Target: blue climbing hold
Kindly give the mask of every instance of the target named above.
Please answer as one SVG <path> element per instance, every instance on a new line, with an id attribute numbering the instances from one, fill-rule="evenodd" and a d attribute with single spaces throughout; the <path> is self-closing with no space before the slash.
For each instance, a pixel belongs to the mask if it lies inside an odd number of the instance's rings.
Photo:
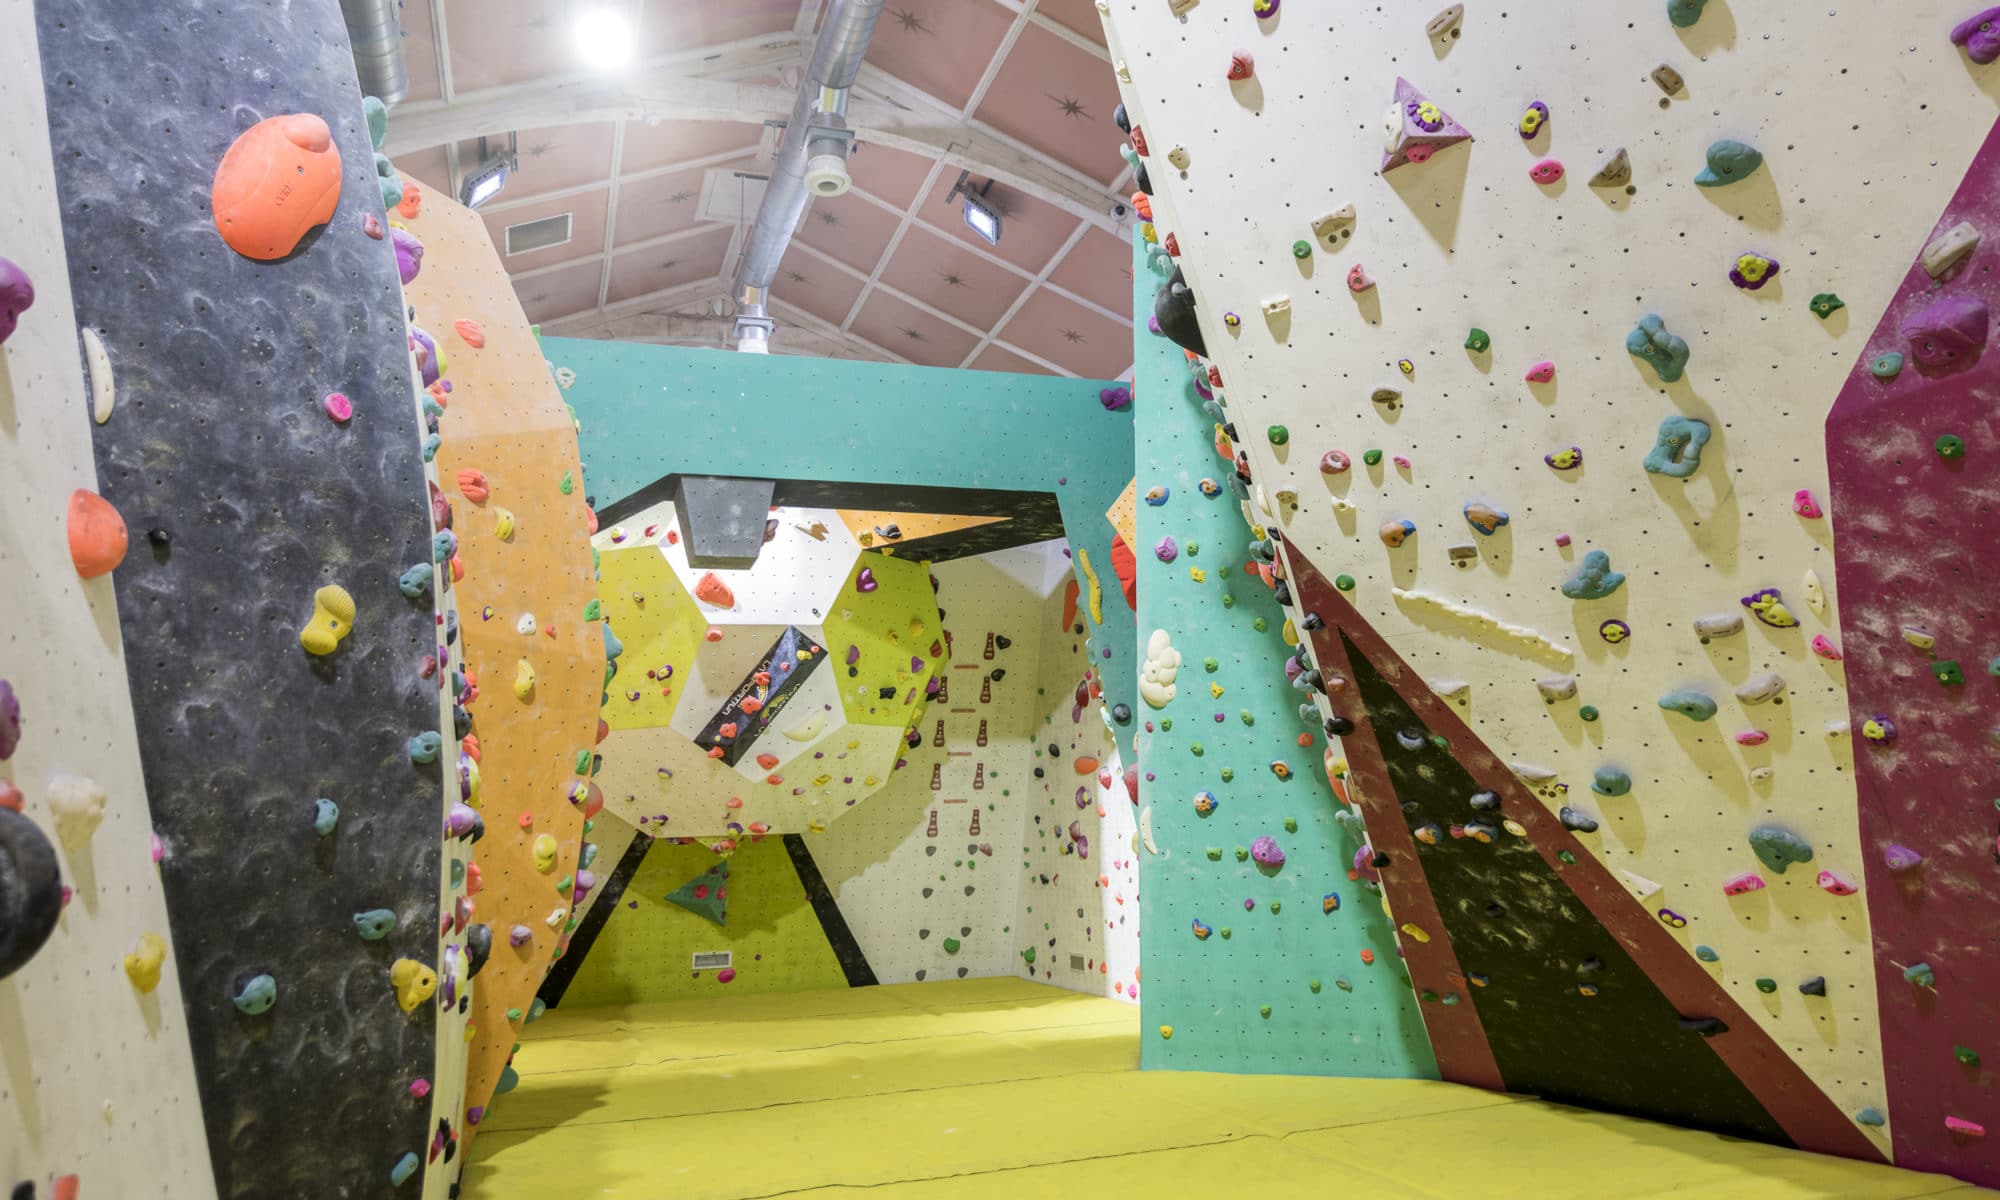
<path id="1" fill-rule="evenodd" d="M 277 987 L 274 978 L 268 974 L 258 974 L 245 982 L 232 998 L 234 1005 L 242 1014 L 255 1016 L 266 1012 L 276 1003 Z"/>
<path id="2" fill-rule="evenodd" d="M 1661 317 L 1648 313 L 1628 335 L 1626 343 L 1628 352 L 1652 366 L 1661 382 L 1672 383 L 1681 379 L 1691 353 L 1686 341 L 1666 331 Z"/>
<path id="3" fill-rule="evenodd" d="M 1619 768 L 1611 766 L 1601 766 L 1593 773 L 1592 790 L 1600 795 L 1611 796 L 1622 796 L 1630 792 L 1632 785 L 1631 778 L 1627 772 Z"/>
<path id="4" fill-rule="evenodd" d="M 321 798 L 315 801 L 313 823 L 316 834 L 321 837 L 330 836 L 336 829 L 340 814 L 338 805 L 329 799 Z"/>
<path id="5" fill-rule="evenodd" d="M 1659 427 L 1655 445 L 1643 459 L 1644 469 L 1649 473 L 1684 479 L 1690 477 L 1699 468 L 1702 451 L 1710 437 L 1710 426 L 1704 421 L 1674 413 L 1663 419 Z"/>
<path id="6" fill-rule="evenodd" d="M 401 575 L 398 582 L 399 589 L 408 599 L 421 599 L 430 588 L 436 569 L 429 563 L 419 563 L 412 566 Z"/>
<path id="7" fill-rule="evenodd" d="M 1706 722 L 1715 716 L 1718 706 L 1713 699 L 1698 691 L 1684 689 L 1667 693 L 1658 699 L 1658 706 L 1664 710 L 1677 712 L 1695 722 Z"/>
<path id="8" fill-rule="evenodd" d="M 1572 599 L 1583 600 L 1603 599 L 1617 591 L 1626 578 L 1623 574 L 1612 570 L 1608 553 L 1602 550 L 1594 549 L 1587 553 L 1575 573 L 1560 586 L 1561 593 Z"/>
<path id="9" fill-rule="evenodd" d="M 407 746 L 409 757 L 414 764 L 423 765 L 438 761 L 442 746 L 442 735 L 435 731 L 425 731 L 410 738 Z"/>

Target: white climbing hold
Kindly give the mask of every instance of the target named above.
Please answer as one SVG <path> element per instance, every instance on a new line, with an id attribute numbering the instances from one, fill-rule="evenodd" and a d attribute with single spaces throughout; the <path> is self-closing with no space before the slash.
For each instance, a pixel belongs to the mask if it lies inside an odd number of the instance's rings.
<path id="1" fill-rule="evenodd" d="M 532 636 L 537 632 L 537 623 L 533 614 L 529 612 L 521 615 L 517 622 L 517 632 L 523 635 Z"/>
<path id="2" fill-rule="evenodd" d="M 572 369 L 565 367 L 556 367 L 553 373 L 555 380 L 560 388 L 566 391 L 573 386 L 577 378 L 575 373 Z"/>
<path id="3" fill-rule="evenodd" d="M 1923 249 L 1921 257 L 1925 270 L 1934 279 L 1941 277 L 1971 254 L 1980 242 L 1980 232 L 1968 222 L 1962 222 L 1942 233 Z"/>
<path id="4" fill-rule="evenodd" d="M 1146 806 L 1140 810 L 1138 818 L 1138 832 L 1140 840 L 1149 853 L 1156 855 L 1161 853 L 1154 839 L 1152 828 L 1152 806 Z"/>
<path id="5" fill-rule="evenodd" d="M 1749 773 L 1749 780 L 1753 783 L 1760 783 L 1767 782 L 1773 775 L 1773 768 L 1767 765 L 1752 768 Z"/>
<path id="6" fill-rule="evenodd" d="M 102 426 L 110 419 L 115 403 L 115 380 L 109 355 L 96 331 L 86 326 L 81 331 L 90 381 L 93 421 Z"/>
<path id="7" fill-rule="evenodd" d="M 1735 696 L 1746 705 L 1758 705 L 1772 700 L 1785 690 L 1786 684 L 1781 675 L 1772 670 L 1753 677 L 1735 689 Z"/>
<path id="8" fill-rule="evenodd" d="M 1266 516 L 1274 516 L 1273 510 L 1261 484 L 1254 489 L 1254 499 L 1257 510 Z"/>
<path id="9" fill-rule="evenodd" d="M 75 776 L 60 775 L 51 778 L 47 790 L 47 802 L 53 815 L 58 838 L 65 847 L 74 850 L 86 845 L 101 823 L 108 798 L 104 790 L 92 780 Z"/>
<path id="10" fill-rule="evenodd" d="M 1552 768 L 1538 764 L 1515 761 L 1509 763 L 1509 767 L 1516 775 L 1529 783 L 1539 785 L 1554 781 L 1560 773 Z"/>
<path id="11" fill-rule="evenodd" d="M 1259 306 L 1266 317 L 1274 317 L 1288 312 L 1291 306 L 1290 296 L 1280 295 L 1264 299 Z"/>
<path id="12" fill-rule="evenodd" d="M 1662 885 L 1628 870 L 1621 869 L 1619 873 L 1624 883 L 1638 901 L 1645 902 L 1662 891 Z"/>
<path id="13" fill-rule="evenodd" d="M 1697 617 L 1692 624 L 1699 638 L 1704 642 L 1712 638 L 1739 635 L 1744 629 L 1744 617 L 1739 613 L 1720 613 Z"/>
<path id="14" fill-rule="evenodd" d="M 1823 615 L 1826 608 L 1826 596 L 1821 582 L 1815 570 L 1809 568 L 1805 574 L 1802 587 L 1803 596 L 1809 609 L 1817 615 Z"/>
<path id="15" fill-rule="evenodd" d="M 814 714 L 800 725 L 783 730 L 783 735 L 792 740 L 802 742 L 810 741 L 819 736 L 826 722 L 826 712 L 823 710 Z"/>
<path id="16" fill-rule="evenodd" d="M 1399 603 L 1407 603 L 1470 625 L 1476 630 L 1494 634 L 1533 654 L 1552 655 L 1565 664 L 1573 660 L 1573 651 L 1531 628 L 1507 622 L 1484 611 L 1457 602 L 1436 594 L 1416 589 L 1392 588 L 1392 594 Z"/>
<path id="17" fill-rule="evenodd" d="M 1433 692 L 1441 698 L 1451 702 L 1462 703 L 1468 700 L 1472 682 L 1462 679 L 1444 679 L 1433 682 L 1431 686 Z"/>
<path id="18" fill-rule="evenodd" d="M 1536 686 L 1546 703 L 1553 703 L 1574 698 L 1578 691 L 1576 677 L 1569 675 L 1545 677 L 1536 681 Z"/>
<path id="19" fill-rule="evenodd" d="M 1175 698 L 1176 692 L 1175 680 L 1182 656 L 1171 644 L 1170 635 L 1164 630 L 1156 630 L 1149 637 L 1147 655 L 1139 685 L 1140 694 L 1145 703 L 1156 709 L 1163 708 Z"/>

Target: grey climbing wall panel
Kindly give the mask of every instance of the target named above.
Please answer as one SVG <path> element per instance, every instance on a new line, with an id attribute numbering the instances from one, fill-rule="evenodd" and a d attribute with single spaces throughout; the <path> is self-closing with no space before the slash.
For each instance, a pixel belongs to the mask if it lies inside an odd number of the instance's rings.
<path id="1" fill-rule="evenodd" d="M 131 526 L 134 548 L 114 577 L 144 769 L 218 1191 L 224 1197 L 338 1197 L 388 1194 L 391 1165 L 426 1146 L 428 1109 L 407 1087 L 433 1070 L 432 1009 L 400 1012 L 387 970 L 398 956 L 433 964 L 438 898 L 438 768 L 413 769 L 404 742 L 437 722 L 437 694 L 416 669 L 435 641 L 430 604 L 400 595 L 396 575 L 429 555 L 431 534 L 394 256 L 362 230 L 362 213 L 381 212 L 350 54 L 336 0 L 266 4 L 36 0 L 62 217 L 78 324 L 100 334 L 115 366 L 117 406 L 94 440 L 102 491 Z M 342 207 L 287 260 L 262 264 L 236 255 L 216 235 L 208 198 L 214 168 L 237 135 L 262 118 L 316 112 L 332 127 L 343 165 Z M 341 583 L 358 605 L 354 631 L 332 656 L 311 658 L 298 645 L 317 587 Z M 230 997 L 258 972 L 276 978 L 277 1004 L 259 1017 L 240 1016 Z M 398 927 L 381 941 L 361 942 L 349 914 L 378 906 L 396 910 Z M 320 413 L 319 397 L 336 389 L 354 398 L 356 417 L 343 428 Z M 335 799 L 343 815 L 331 838 L 314 835 L 315 798 Z M 171 534 L 169 548 L 147 545 L 152 528 Z"/>

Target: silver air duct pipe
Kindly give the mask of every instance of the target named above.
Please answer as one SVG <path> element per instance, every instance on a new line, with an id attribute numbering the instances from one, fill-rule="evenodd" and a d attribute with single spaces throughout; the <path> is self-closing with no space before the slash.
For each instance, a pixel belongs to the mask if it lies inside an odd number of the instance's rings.
<path id="1" fill-rule="evenodd" d="M 771 175 L 736 271 L 733 292 L 739 308 L 734 331 L 739 352 L 766 353 L 774 324 L 767 312 L 768 291 L 810 196 L 836 197 L 849 189 L 846 163 L 852 137 L 845 120 L 847 100 L 886 0 L 833 0 L 774 157 Z"/>
<path id="2" fill-rule="evenodd" d="M 397 12 L 397 0 L 339 0 L 350 42 L 361 93 L 378 98 L 386 106 L 393 107 L 408 94 L 408 73 Z"/>

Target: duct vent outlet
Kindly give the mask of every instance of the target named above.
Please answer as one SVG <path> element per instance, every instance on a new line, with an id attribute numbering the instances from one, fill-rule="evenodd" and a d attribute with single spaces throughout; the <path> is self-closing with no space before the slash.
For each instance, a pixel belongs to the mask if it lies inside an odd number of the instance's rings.
<path id="1" fill-rule="evenodd" d="M 729 968 L 732 964 L 732 951 L 712 951 L 710 952 L 697 952 L 692 955 L 691 969 L 697 971 Z"/>
<path id="2" fill-rule="evenodd" d="M 509 256 L 566 244 L 572 240 L 572 214 L 568 212 L 505 227 L 505 253 Z"/>

